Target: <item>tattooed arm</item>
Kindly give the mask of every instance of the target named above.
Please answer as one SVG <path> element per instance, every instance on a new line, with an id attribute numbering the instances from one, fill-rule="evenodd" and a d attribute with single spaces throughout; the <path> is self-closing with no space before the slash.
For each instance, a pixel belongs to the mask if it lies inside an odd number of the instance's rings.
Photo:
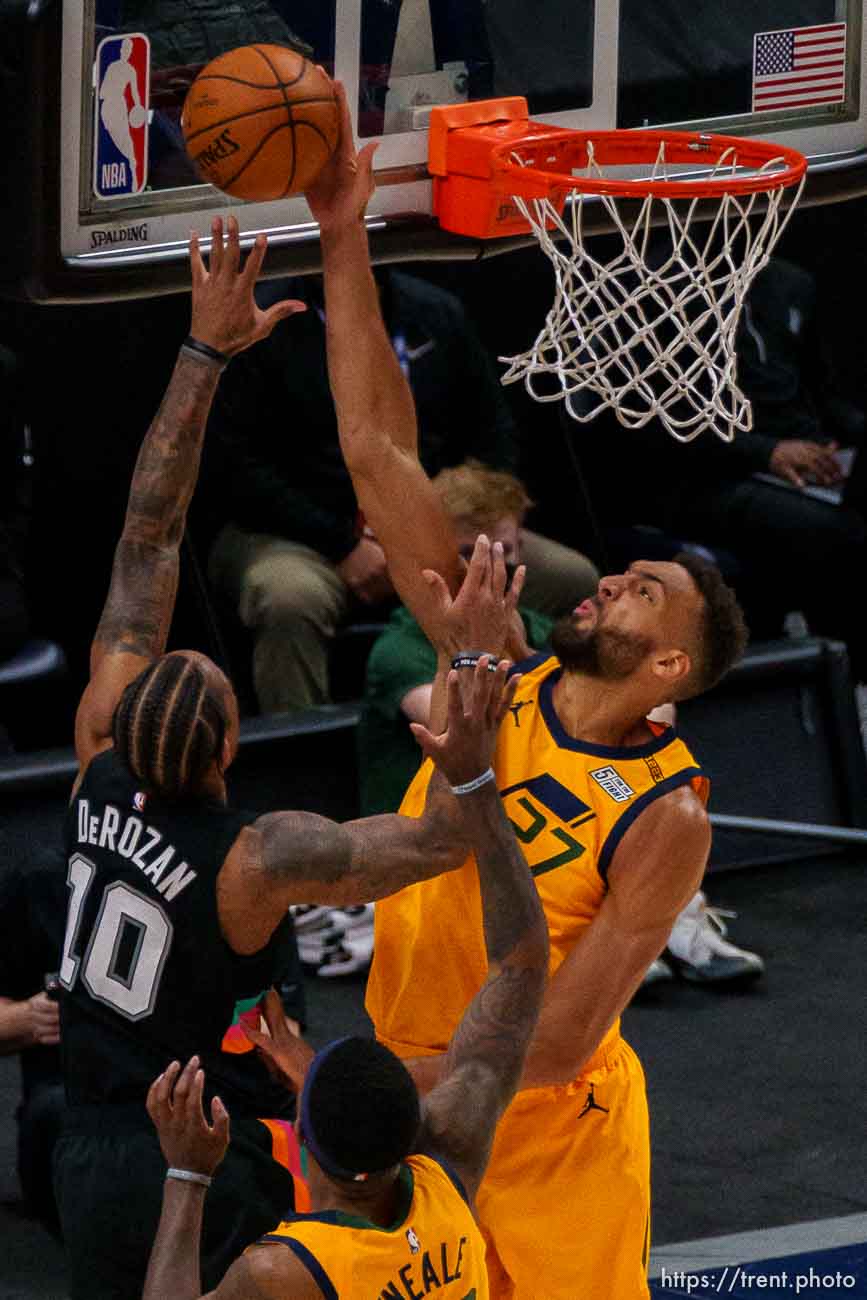
<path id="1" fill-rule="evenodd" d="M 461 818 L 474 850 L 478 870 L 489 971 L 486 981 L 467 1008 L 440 1063 L 439 1084 L 426 1096 L 420 1150 L 445 1157 L 461 1179 L 469 1197 L 473 1199 L 487 1164 L 497 1123 L 516 1090 L 541 1005 L 546 980 L 549 949 L 547 927 L 535 884 L 504 810 L 495 781 L 489 780 L 474 791 L 458 796 Z M 487 686 L 484 669 L 476 669 L 473 681 L 474 697 L 464 704 L 476 711 Z M 426 753 L 434 757 L 441 742 L 416 725 L 413 729 Z M 449 675 L 449 730 L 454 724 L 458 673 Z"/>
<path id="2" fill-rule="evenodd" d="M 502 661 L 494 674 L 481 668 L 472 676 L 475 692 L 470 713 L 463 715 L 455 673 L 450 694 L 447 731 L 434 739 L 425 728 L 413 725 L 426 753 L 438 766 L 429 783 L 423 816 L 381 815 L 340 824 L 309 812 L 276 812 L 263 815 L 242 831 L 225 860 L 217 881 L 218 908 L 223 934 L 234 951 L 247 954 L 261 949 L 291 903 L 310 902 L 343 907 L 382 898 L 408 885 L 461 866 L 472 846 L 458 801 L 448 787 L 474 777 L 490 764 L 499 724 L 513 697 L 517 676 L 507 682 L 508 661 Z"/>
<path id="3" fill-rule="evenodd" d="M 162 403 L 144 439 L 134 471 L 124 526 L 115 554 L 108 596 L 91 648 L 90 679 L 79 706 L 75 726 L 76 749 L 81 771 L 95 754 L 109 745 L 114 708 L 127 684 L 164 651 L 177 591 L 180 543 L 197 476 L 205 426 L 220 374 L 220 364 L 199 353 L 182 348 Z M 305 306 L 287 300 L 262 313 L 257 307 L 252 293 L 266 250 L 266 240 L 260 236 L 241 270 L 238 222 L 230 216 L 225 243 L 221 219 L 215 218 L 209 270 L 205 269 L 196 234 L 191 237 L 192 304 L 191 337 L 229 357 L 267 336 L 278 321 Z"/>
<path id="4" fill-rule="evenodd" d="M 223 934 L 233 951 L 249 954 L 262 948 L 292 903 L 315 903 L 339 908 L 375 901 L 413 883 L 459 867 L 471 850 L 446 782 L 435 776 L 431 782 L 424 814 L 417 818 L 394 814 L 378 815 L 341 824 L 314 813 L 287 811 L 265 814 L 241 832 L 226 858 L 217 880 L 218 909 Z"/>

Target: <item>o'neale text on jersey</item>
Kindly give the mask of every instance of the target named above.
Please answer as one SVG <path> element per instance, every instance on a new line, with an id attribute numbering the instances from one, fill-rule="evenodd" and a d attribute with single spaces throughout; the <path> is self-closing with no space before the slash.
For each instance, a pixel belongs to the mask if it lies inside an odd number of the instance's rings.
<path id="1" fill-rule="evenodd" d="M 88 799 L 78 799 L 78 842 L 107 849 L 132 862 L 156 886 L 157 891 L 170 902 L 196 878 L 197 873 L 184 860 L 173 866 L 178 853 L 173 845 L 164 843 L 162 834 L 144 823 L 139 817 L 132 815 L 124 817 L 118 809 L 110 804 L 106 805 L 101 816 L 91 814 Z"/>
<path id="2" fill-rule="evenodd" d="M 425 1250 L 421 1256 L 406 1264 L 398 1270 L 397 1278 L 391 1281 L 380 1292 L 378 1300 L 425 1300 L 433 1288 L 438 1290 L 461 1277 L 463 1251 L 468 1239 L 462 1235 L 458 1242 L 441 1242 L 439 1257 L 439 1274 L 430 1252 Z M 450 1250 L 454 1250 L 454 1262 L 450 1268 L 448 1255 Z"/>

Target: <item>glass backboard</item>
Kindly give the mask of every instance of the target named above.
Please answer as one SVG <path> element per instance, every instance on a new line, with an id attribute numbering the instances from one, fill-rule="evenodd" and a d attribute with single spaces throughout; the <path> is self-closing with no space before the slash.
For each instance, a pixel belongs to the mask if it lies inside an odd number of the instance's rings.
<path id="1" fill-rule="evenodd" d="M 863 98 L 862 0 L 609 0 L 371 0 L 244 0 L 229 5 L 207 0 L 59 0 L 42 11 L 43 37 L 33 42 L 34 78 L 57 79 L 57 94 L 47 92 L 45 121 L 33 122 L 34 135 L 55 133 L 30 159 L 34 209 L 53 242 L 53 265 L 43 238 L 27 292 L 36 297 L 65 297 L 138 295 L 169 290 L 185 283 L 185 247 L 191 225 L 206 231 L 213 213 L 234 210 L 246 237 L 269 232 L 273 273 L 318 266 L 318 233 L 302 196 L 271 203 L 241 203 L 204 184 L 184 151 L 178 120 L 187 88 L 206 61 L 236 45 L 261 41 L 293 44 L 346 83 L 358 136 L 380 141 L 376 162 L 378 188 L 368 211 L 372 245 L 379 261 L 422 256 L 477 257 L 480 248 L 438 229 L 432 215 L 432 186 L 426 163 L 430 106 L 507 95 L 526 95 L 531 116 L 554 125 L 598 129 L 668 125 L 717 130 L 779 141 L 808 154 L 814 179 L 832 174 L 835 194 L 863 185 L 867 154 L 867 113 Z M 56 71 L 47 52 L 54 41 L 61 51 Z"/>

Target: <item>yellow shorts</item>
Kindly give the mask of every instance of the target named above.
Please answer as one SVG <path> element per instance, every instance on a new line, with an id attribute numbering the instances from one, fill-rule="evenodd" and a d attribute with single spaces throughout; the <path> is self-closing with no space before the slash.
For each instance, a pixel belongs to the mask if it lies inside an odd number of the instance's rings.
<path id="1" fill-rule="evenodd" d="M 621 1039 L 592 1058 L 582 1075 L 566 1087 L 534 1089 L 518 1093 L 498 1127 L 490 1165 L 475 1201 L 487 1245 L 491 1300 L 646 1300 L 648 1295 L 650 1172 L 648 1112 L 643 1070 L 633 1050 Z"/>

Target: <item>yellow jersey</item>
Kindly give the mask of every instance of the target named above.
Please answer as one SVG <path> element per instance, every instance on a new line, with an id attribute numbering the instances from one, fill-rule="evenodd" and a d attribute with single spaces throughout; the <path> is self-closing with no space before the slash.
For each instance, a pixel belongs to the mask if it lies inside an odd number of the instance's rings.
<path id="1" fill-rule="evenodd" d="M 531 868 L 546 915 L 550 938 L 549 975 L 553 975 L 595 916 L 607 891 L 607 868 L 624 833 L 649 803 L 682 785 L 690 783 L 705 800 L 708 784 L 693 756 L 673 729 L 648 723 L 654 736 L 643 745 L 612 747 L 573 739 L 561 725 L 553 705 L 553 690 L 562 672 L 558 659 L 542 653 L 522 664 L 522 678 L 498 736 L 493 765 L 505 809 Z M 418 883 L 376 904 L 374 960 L 365 1001 L 379 1040 L 400 1056 L 425 1055 L 445 1050 L 462 1013 L 488 976 L 477 869 L 472 855 L 458 870 Z M 409 788 L 399 811 L 405 815 L 420 816 L 433 768 L 429 760 L 423 764 Z M 599 1046 L 609 1046 L 618 1034 L 619 1020 L 612 1025 Z"/>
<path id="2" fill-rule="evenodd" d="M 403 1163 L 399 1176 L 398 1211 L 395 1223 L 386 1229 L 340 1210 L 297 1214 L 259 1240 L 288 1246 L 309 1271 L 327 1300 L 425 1300 L 489 1300 L 484 1241 L 459 1181 L 438 1159 L 414 1154 Z"/>

